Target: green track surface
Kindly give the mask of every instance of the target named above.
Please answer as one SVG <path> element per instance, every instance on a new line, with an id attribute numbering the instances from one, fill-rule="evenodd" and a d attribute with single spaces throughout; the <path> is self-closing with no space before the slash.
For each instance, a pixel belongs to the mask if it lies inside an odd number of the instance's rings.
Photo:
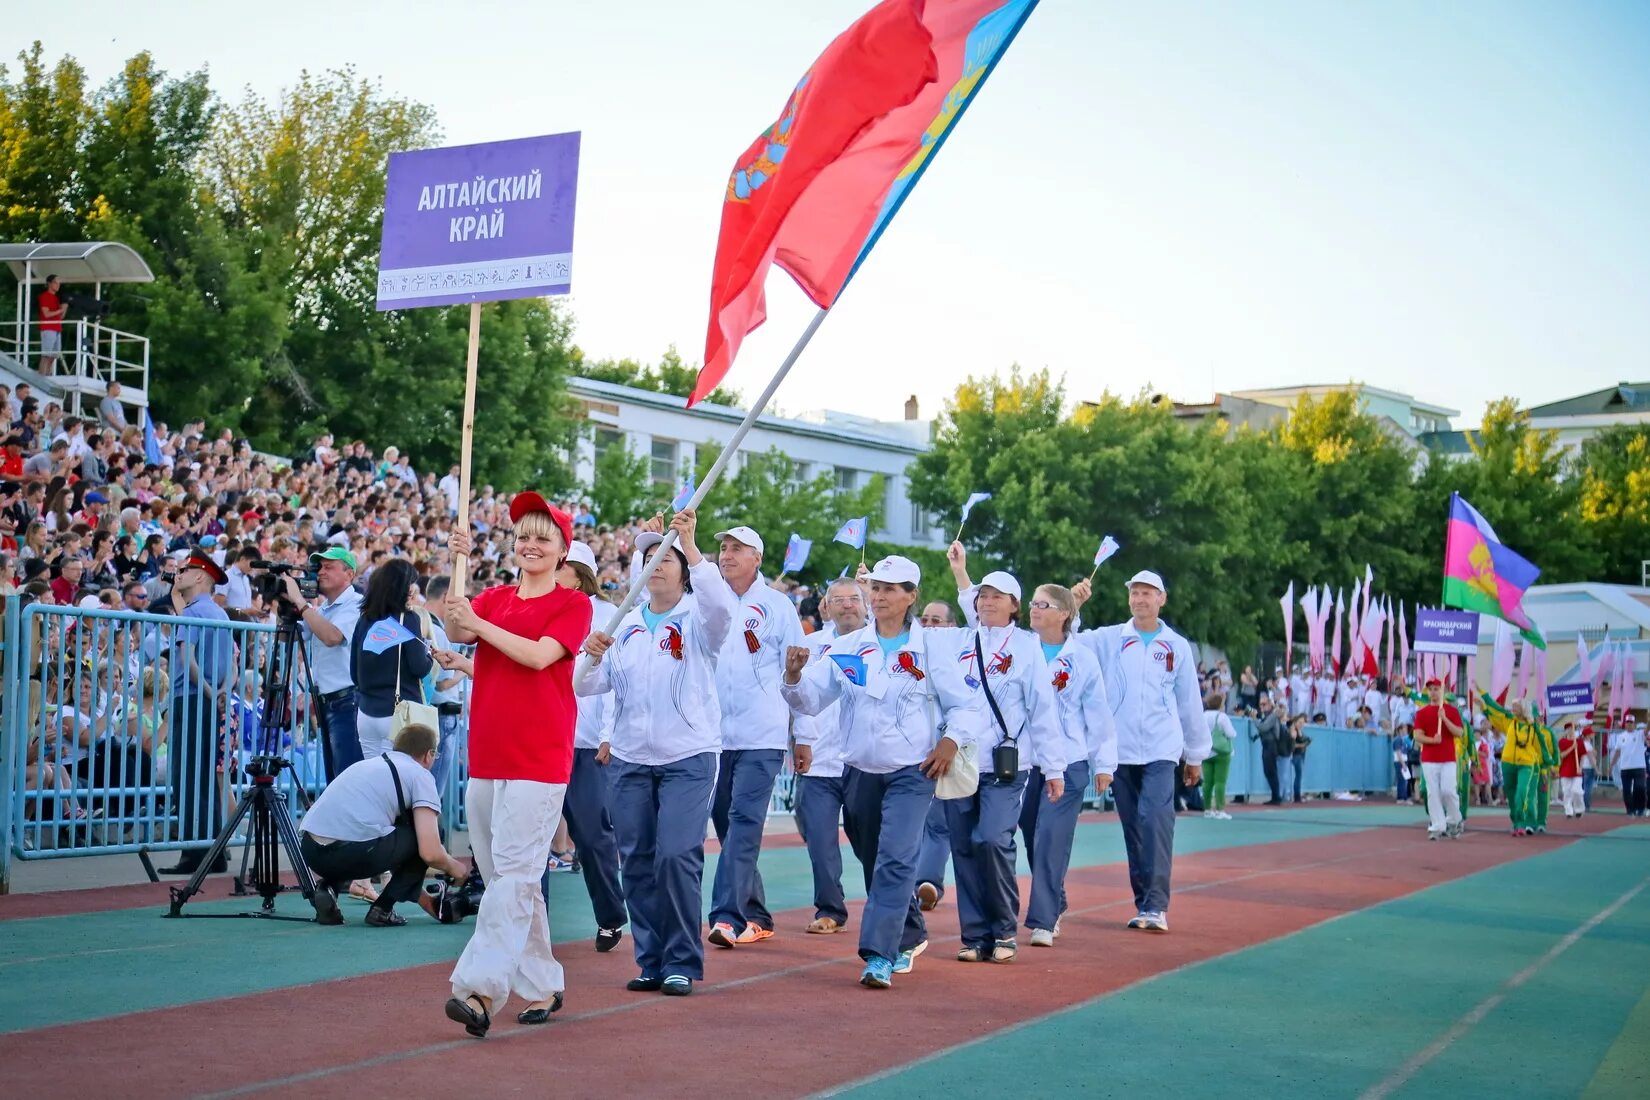
<path id="1" fill-rule="evenodd" d="M 323 929 L 307 924 L 260 920 L 163 919 L 158 907 L 0 922 L 0 1033 L 192 1003 L 456 959 L 469 935 L 469 925 L 443 926 L 411 913 L 407 927 L 391 933 L 360 924 L 366 905 L 345 900 L 347 926 Z M 1418 825 L 1414 811 L 1326 806 L 1311 813 L 1245 814 L 1225 823 L 1189 816 L 1178 821 L 1176 847 L 1179 854 L 1347 833 L 1386 822 Z M 768 848 L 760 858 L 769 907 L 776 912 L 812 905 L 811 871 L 805 848 Z M 552 936 L 558 941 L 587 939 L 597 930 L 580 876 L 561 874 L 552 877 Z M 1073 868 L 1123 862 L 1122 838 L 1115 819 L 1086 815 L 1074 841 Z M 258 903 L 253 900 L 196 901 L 187 908 L 198 913 L 250 912 Z M 864 896 L 857 863 L 844 846 L 844 885 L 851 899 Z M 297 915 L 307 909 L 296 895 L 280 898 L 280 911 Z M 708 855 L 703 879 L 708 896 L 716 857 Z"/>
<path id="2" fill-rule="evenodd" d="M 1650 876 L 1650 833 L 1626 827 L 1329 921 L 1286 937 L 1163 975 L 1109 996 L 1029 1023 L 990 1041 L 961 1047 L 847 1091 L 858 1098 L 926 1096 L 965 1080 L 976 1095 L 1151 1095 L 1180 1085 L 1219 1096 L 1357 1096 L 1382 1083 L 1489 998 L 1501 996 L 1484 1017 L 1391 1093 L 1399 1098 L 1650 1097 L 1650 888 L 1644 889 L 1525 982 L 1509 984 L 1565 938 Z"/>

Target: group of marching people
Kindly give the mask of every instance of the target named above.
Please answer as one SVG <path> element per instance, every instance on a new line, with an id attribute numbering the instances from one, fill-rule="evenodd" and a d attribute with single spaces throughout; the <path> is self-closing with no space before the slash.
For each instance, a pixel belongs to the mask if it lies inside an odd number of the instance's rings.
<path id="1" fill-rule="evenodd" d="M 628 921 L 638 972 L 628 989 L 686 996 L 704 973 L 704 940 L 724 950 L 759 943 L 777 934 L 757 864 L 771 793 L 786 752 L 794 751 L 798 817 L 813 865 L 816 903 L 810 934 L 847 931 L 838 824 L 863 868 L 867 896 L 858 933 L 862 985 L 887 989 L 930 944 L 925 919 L 944 887 L 923 847 L 943 831 L 953 868 L 962 961 L 1010 962 L 1016 956 L 1023 904 L 1015 872 L 1018 830 L 1034 873 L 1024 920 L 1034 946 L 1052 946 L 1066 908 L 1065 877 L 1085 788 L 1112 788 L 1123 829 L 1136 911 L 1129 928 L 1167 932 L 1177 766 L 1192 785 L 1211 747 L 1191 645 L 1158 617 L 1167 597 L 1162 578 L 1145 570 L 1129 581 L 1130 621 L 1088 632 L 1076 626 L 1088 585 L 1036 587 L 1022 628 L 1022 584 L 1004 571 L 970 582 L 961 545 L 949 551 L 967 625 L 931 628 L 918 620 L 920 567 L 895 555 L 831 584 L 823 602 L 829 626 L 805 637 L 793 605 L 762 578 L 763 539 L 747 526 L 720 531 L 715 561 L 699 553 L 693 511 L 678 511 L 668 524 L 679 540 L 668 545 L 661 515 L 636 538 L 637 564 L 650 568 L 644 597 L 609 633 L 604 606 L 582 574 L 568 519 L 533 493 L 512 504 L 522 583 L 448 601 L 448 633 L 476 644 L 467 801 L 476 856 L 487 885 L 471 942 L 454 970 L 447 1016 L 484 1036 L 494 1007 L 514 990 L 530 1002 L 518 1020 L 541 1023 L 562 1004 L 562 972 L 551 951 L 541 876 L 558 820 L 565 815 L 584 867 L 604 952 L 617 944 Z M 706 825 L 721 841 L 706 937 L 700 938 Z"/>

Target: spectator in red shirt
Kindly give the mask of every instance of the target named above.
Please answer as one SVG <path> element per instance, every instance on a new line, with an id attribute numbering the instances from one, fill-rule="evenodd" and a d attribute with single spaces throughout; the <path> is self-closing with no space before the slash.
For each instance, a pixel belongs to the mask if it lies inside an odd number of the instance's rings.
<path id="1" fill-rule="evenodd" d="M 1587 750 L 1585 738 L 1577 735 L 1574 720 L 1563 723 L 1563 734 L 1558 743 L 1561 799 L 1566 818 L 1580 817 L 1585 811 L 1582 771 Z"/>
<path id="2" fill-rule="evenodd" d="M 587 597 L 554 581 L 572 540 L 572 519 L 532 491 L 515 495 L 510 510 L 520 583 L 487 589 L 472 602 L 450 591 L 444 606 L 450 641 L 476 644 L 469 733 L 470 778 L 465 798 L 475 863 L 487 885 L 471 939 L 452 972 L 452 995 L 445 1012 L 476 1038 L 487 1034 L 491 1010 L 514 990 L 530 1002 L 517 1021 L 540 1025 L 562 1006 L 564 971 L 553 955 L 545 903 L 539 884 L 549 857 L 573 763 L 576 708 L 572 684 L 573 661 L 591 627 L 592 605 Z M 469 555 L 471 543 L 467 533 L 454 531 L 448 542 L 454 555 Z M 446 670 L 463 667 L 465 659 L 443 650 L 436 658 Z"/>
<path id="3" fill-rule="evenodd" d="M 39 372 L 49 377 L 54 374 L 56 361 L 61 351 L 62 323 L 68 307 L 60 302 L 58 277 L 54 274 L 47 276 L 45 289 L 38 297 L 40 320 L 37 327 L 40 338 Z"/>
<path id="4" fill-rule="evenodd" d="M 4 457 L 0 461 L 0 478 L 10 481 L 22 481 L 25 462 L 22 437 L 16 434 L 7 436 L 4 442 Z"/>
<path id="5" fill-rule="evenodd" d="M 1414 721 L 1415 738 L 1421 743 L 1421 761 L 1429 815 L 1429 840 L 1460 836 L 1462 823 L 1457 778 L 1457 738 L 1465 731 L 1458 708 L 1444 702 L 1444 690 L 1441 680 L 1432 677 L 1425 685 L 1431 702 L 1416 713 Z"/>

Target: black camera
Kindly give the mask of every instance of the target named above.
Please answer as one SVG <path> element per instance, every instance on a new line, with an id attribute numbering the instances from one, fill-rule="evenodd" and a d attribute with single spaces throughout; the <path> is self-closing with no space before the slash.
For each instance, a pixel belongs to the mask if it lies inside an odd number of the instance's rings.
<path id="1" fill-rule="evenodd" d="M 437 920 L 444 924 L 455 924 L 478 912 L 485 887 L 479 871 L 473 867 L 462 883 L 456 882 L 449 876 L 444 876 L 441 882 L 428 884 L 424 889 L 436 900 Z"/>
<path id="2" fill-rule="evenodd" d="M 281 577 L 289 575 L 296 581 L 301 595 L 306 601 L 319 599 L 318 574 L 312 569 L 288 563 L 264 560 L 256 560 L 251 563 L 255 571 L 250 582 L 254 594 L 263 598 L 266 603 L 277 603 L 285 600 L 285 587 Z"/>
<path id="3" fill-rule="evenodd" d="M 74 292 L 65 292 L 60 295 L 60 302 L 68 307 L 69 313 L 77 317 L 94 318 L 104 318 L 110 313 L 110 304 L 93 296 Z"/>

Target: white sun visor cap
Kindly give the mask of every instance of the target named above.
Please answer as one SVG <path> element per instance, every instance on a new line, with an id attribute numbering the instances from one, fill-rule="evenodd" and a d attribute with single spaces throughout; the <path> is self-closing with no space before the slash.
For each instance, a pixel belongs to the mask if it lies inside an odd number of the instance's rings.
<path id="1" fill-rule="evenodd" d="M 990 587 L 1012 597 L 1017 601 L 1022 600 L 1022 591 L 1020 583 L 1014 576 L 1004 571 L 993 571 L 984 576 L 978 583 L 977 588 Z"/>
<path id="2" fill-rule="evenodd" d="M 1160 591 L 1166 593 L 1166 587 L 1160 575 L 1150 570 L 1143 570 L 1136 573 L 1127 583 L 1127 587 L 1131 587 L 1137 584 L 1145 584 L 1156 588 Z"/>
<path id="3" fill-rule="evenodd" d="M 715 533 L 715 537 L 718 541 L 730 537 L 745 545 L 757 550 L 759 554 L 763 554 L 765 550 L 763 539 L 750 527 L 741 525 Z"/>
<path id="4" fill-rule="evenodd" d="M 637 555 L 644 555 L 663 541 L 663 535 L 652 532 L 644 532 L 636 536 L 634 547 Z"/>
<path id="5" fill-rule="evenodd" d="M 889 556 L 878 561 L 868 575 L 867 580 L 898 584 L 908 583 L 914 585 L 920 584 L 920 568 L 913 560 L 900 556 Z"/>
<path id="6" fill-rule="evenodd" d="M 597 565 L 594 553 L 588 544 L 581 541 L 575 540 L 568 546 L 567 561 L 571 564 L 582 564 L 593 573 L 597 573 Z"/>

